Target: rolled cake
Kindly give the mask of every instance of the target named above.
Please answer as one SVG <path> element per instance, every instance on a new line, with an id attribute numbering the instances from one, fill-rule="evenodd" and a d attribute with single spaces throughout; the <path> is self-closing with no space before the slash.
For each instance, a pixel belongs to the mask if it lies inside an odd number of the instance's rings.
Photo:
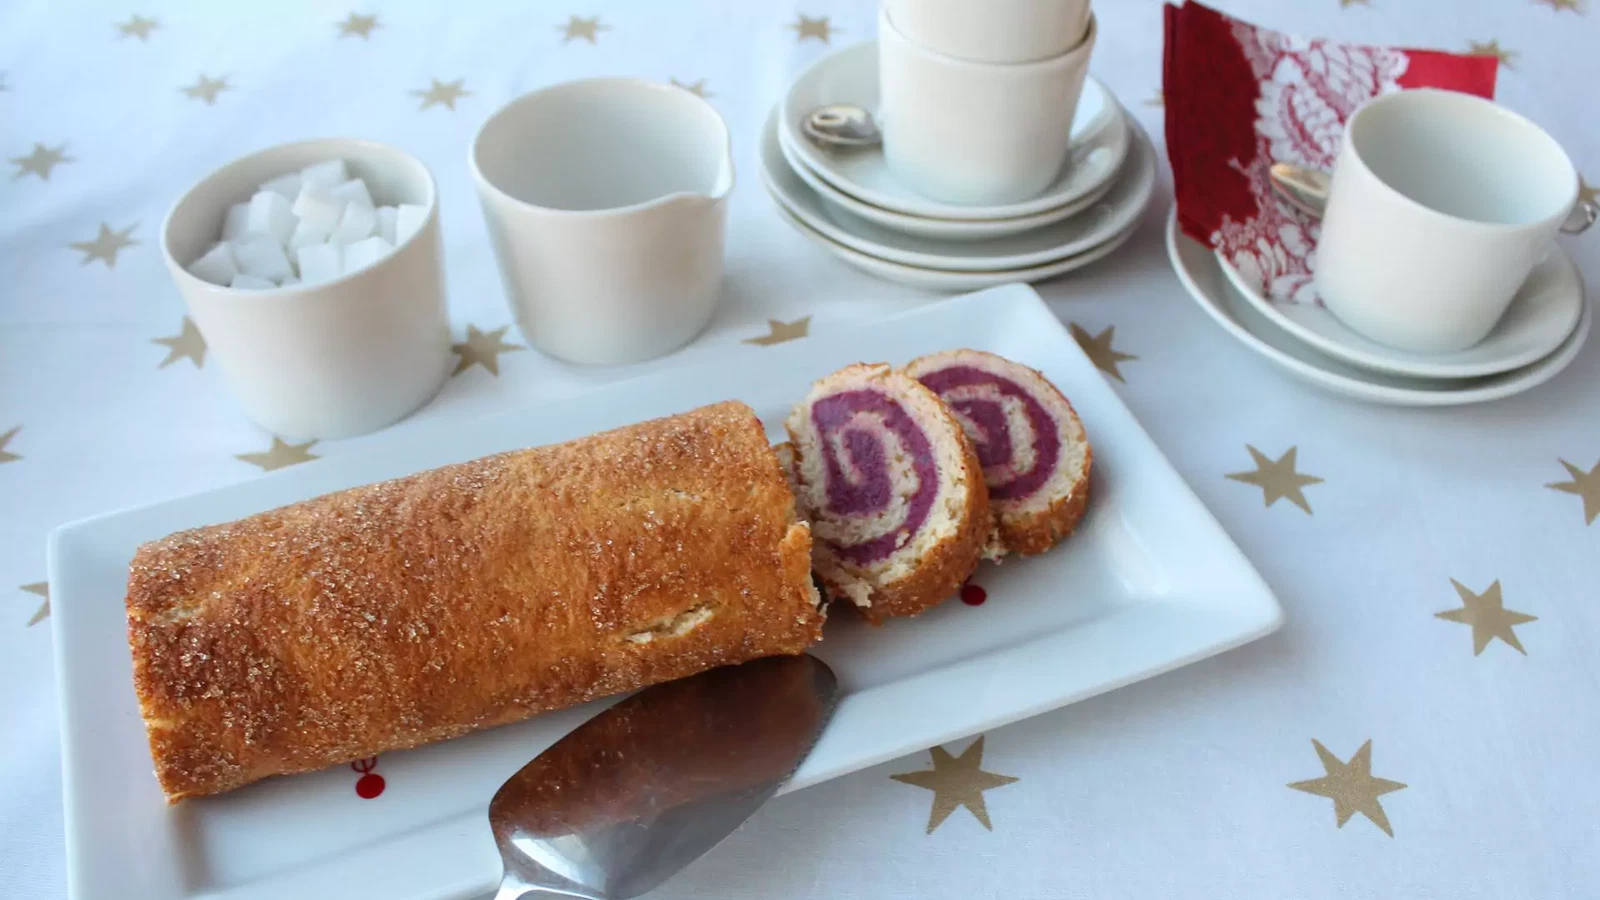
<path id="1" fill-rule="evenodd" d="M 169 800 L 226 791 L 271 775 L 301 772 L 448 738 L 596 698 L 763 656 L 798 653 L 820 637 L 822 615 L 810 576 L 810 533 L 795 517 L 793 496 L 753 411 L 731 401 L 558 445 L 506 453 L 324 496 L 230 523 L 182 532 L 141 547 L 133 560 L 126 603 L 134 676 L 158 778 Z"/>
<path id="2" fill-rule="evenodd" d="M 985 487 L 976 454 L 950 409 L 929 389 L 885 364 L 856 364 L 819 380 L 786 421 L 792 445 L 792 473 L 798 505 L 813 527 L 813 565 L 829 597 L 848 600 L 871 621 L 918 614 L 954 594 L 980 561 L 992 524 Z"/>
<path id="3" fill-rule="evenodd" d="M 982 467 L 1003 550 L 1027 555 L 1043 552 L 1073 532 L 1087 504 L 1092 453 L 1082 424 L 1066 397 L 1037 371 L 994 354 L 973 350 L 951 350 L 924 356 L 908 364 L 905 371 L 938 394 L 951 407 L 972 442 Z"/>

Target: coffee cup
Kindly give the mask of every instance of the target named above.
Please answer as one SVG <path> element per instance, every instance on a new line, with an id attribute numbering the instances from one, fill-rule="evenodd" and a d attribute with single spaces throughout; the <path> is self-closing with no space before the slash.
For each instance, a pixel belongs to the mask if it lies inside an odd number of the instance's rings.
<path id="1" fill-rule="evenodd" d="M 1558 143 L 1534 123 L 1483 98 L 1451 91 L 1420 89 L 1387 94 L 1368 101 L 1348 119 L 1333 175 L 1316 254 L 1314 281 L 1325 306 L 1346 325 L 1376 341 L 1417 353 L 1460 351 L 1479 342 L 1492 331 L 1532 269 L 1552 247 L 1553 238 L 1573 209 L 1580 183 L 1573 164 Z"/>
<path id="2" fill-rule="evenodd" d="M 888 19 L 910 40 L 940 54 L 972 61 L 996 63 L 1024 63 L 1059 56 L 1079 45 L 1089 28 L 1090 0 L 884 0 Z"/>
<path id="3" fill-rule="evenodd" d="M 734 183 L 730 136 L 724 121 L 705 100 L 682 88 L 625 78 L 599 78 L 559 84 L 516 98 L 484 122 L 472 145 L 469 161 L 510 305 L 525 337 L 543 353 L 580 364 L 620 364 L 644 361 L 678 348 L 705 328 L 718 305 L 723 267 L 727 200 Z"/>
<path id="4" fill-rule="evenodd" d="M 946 203 L 972 205 L 1008 204 L 1036 196 L 1055 179 L 1068 154 L 1074 113 L 1087 73 L 1097 30 L 1093 15 L 1081 40 L 1067 52 L 1043 60 L 1009 64 L 974 62 L 939 53 L 907 37 L 894 25 L 886 6 L 879 13 L 880 116 L 885 161 L 896 177 L 917 193 Z"/>

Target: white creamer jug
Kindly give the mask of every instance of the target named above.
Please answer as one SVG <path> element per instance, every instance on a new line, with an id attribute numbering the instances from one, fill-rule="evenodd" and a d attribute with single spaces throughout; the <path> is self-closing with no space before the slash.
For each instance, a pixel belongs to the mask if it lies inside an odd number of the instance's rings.
<path id="1" fill-rule="evenodd" d="M 720 294 L 728 197 L 734 184 L 729 130 L 709 103 L 685 89 L 633 79 L 601 78 L 559 84 L 519 97 L 494 114 L 476 134 L 469 160 L 512 311 L 527 339 L 546 354 L 580 364 L 619 364 L 643 361 L 674 350 L 698 334 L 712 317 Z"/>

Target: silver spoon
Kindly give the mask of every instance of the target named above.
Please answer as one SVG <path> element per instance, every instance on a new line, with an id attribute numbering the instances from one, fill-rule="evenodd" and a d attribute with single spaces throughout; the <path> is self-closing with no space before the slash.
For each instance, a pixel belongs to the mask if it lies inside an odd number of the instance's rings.
<path id="1" fill-rule="evenodd" d="M 824 149 L 861 149 L 876 146 L 882 142 L 882 134 L 871 113 L 862 107 L 850 104 L 838 103 L 815 107 L 802 118 L 800 125 L 802 133 L 810 140 Z"/>
<path id="2" fill-rule="evenodd" d="M 627 900 L 651 890 L 722 841 L 772 796 L 806 757 L 832 713 L 837 697 L 836 677 L 822 661 L 807 655 L 767 658 L 714 670 L 643 690 L 578 727 L 518 771 L 496 793 L 489 806 L 490 823 L 506 868 L 496 900 L 563 898 L 567 900 Z"/>
<path id="3" fill-rule="evenodd" d="M 1291 206 L 1315 218 L 1323 217 L 1331 184 L 1331 175 L 1325 171 L 1283 163 L 1275 163 L 1269 167 L 1269 180 L 1276 193 Z M 1600 206 L 1589 200 L 1580 200 L 1572 209 L 1559 229 L 1565 234 L 1578 234 L 1592 226 L 1600 215 Z"/>

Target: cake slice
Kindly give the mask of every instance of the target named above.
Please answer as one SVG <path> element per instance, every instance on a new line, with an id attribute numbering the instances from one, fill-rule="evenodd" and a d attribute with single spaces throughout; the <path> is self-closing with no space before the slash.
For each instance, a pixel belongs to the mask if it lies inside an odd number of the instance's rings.
<path id="1" fill-rule="evenodd" d="M 1038 371 L 988 352 L 960 349 L 931 354 L 912 361 L 904 371 L 938 394 L 961 422 L 975 449 L 983 470 L 1000 543 L 1005 551 L 1028 555 L 1041 553 L 1071 534 L 1084 513 L 1088 497 L 1092 452 L 1082 424 L 1066 397 Z"/>
<path id="2" fill-rule="evenodd" d="M 993 524 L 978 456 L 951 410 L 928 388 L 885 364 L 855 364 L 819 380 L 786 421 L 792 447 L 791 473 L 800 514 L 811 522 L 814 567 L 829 597 L 851 602 L 870 622 L 879 623 L 890 617 L 917 615 L 954 594 L 980 561 Z"/>

